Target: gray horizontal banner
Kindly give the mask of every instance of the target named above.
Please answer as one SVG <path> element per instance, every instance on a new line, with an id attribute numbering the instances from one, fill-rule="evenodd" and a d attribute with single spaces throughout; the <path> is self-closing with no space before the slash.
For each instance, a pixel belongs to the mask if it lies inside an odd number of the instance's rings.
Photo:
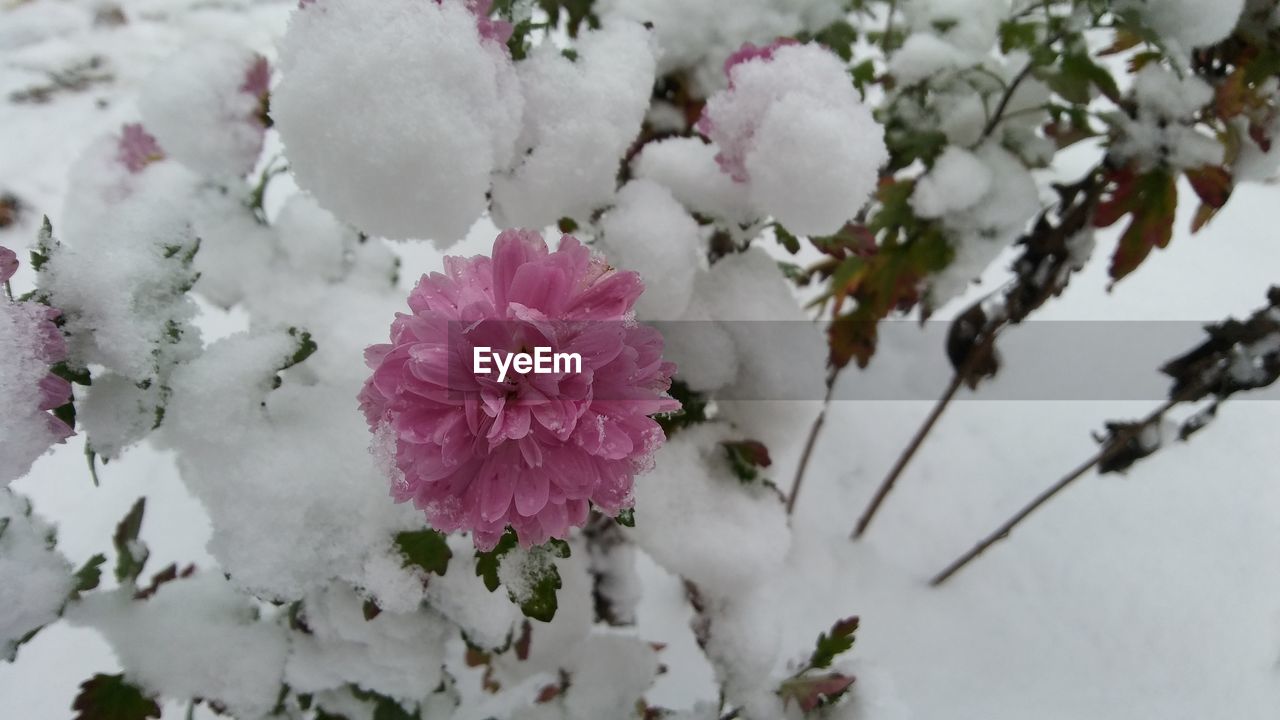
<path id="1" fill-rule="evenodd" d="M 1174 321 L 1031 321 L 1004 329 L 996 344 L 1000 367 L 996 376 L 981 383 L 976 391 L 962 390 L 955 400 L 1012 401 L 1159 401 L 1167 398 L 1171 382 L 1158 368 L 1205 341 L 1204 322 Z M 664 337 L 664 357 L 679 366 L 675 378 L 713 399 L 739 401 L 821 401 L 825 393 L 826 338 L 823 325 L 804 321 L 724 321 L 678 321 L 647 323 Z M 874 327 L 877 351 L 865 369 L 852 364 L 842 373 L 833 399 L 844 401 L 934 401 L 950 383 L 954 373 L 945 353 L 951 321 L 883 321 Z M 485 374 L 496 379 L 499 365 L 491 356 L 479 371 L 474 365 L 473 345 L 484 344 L 497 353 L 526 352 L 532 355 L 539 345 L 554 353 L 573 350 L 574 338 L 588 332 L 597 339 L 582 346 L 595 350 L 600 335 L 626 335 L 633 326 L 617 323 L 541 321 L 536 328 L 525 323 L 489 323 L 483 332 L 450 323 L 450 345 L 462 341 L 450 354 L 449 384 L 456 392 L 475 387 L 467 375 Z M 1237 395 L 1240 400 L 1280 400 L 1280 389 L 1273 387 Z M 619 393 L 597 383 L 593 396 L 600 400 L 626 401 Z M 524 373 L 513 363 L 508 365 L 505 381 L 517 381 Z M 549 358 L 543 369 L 576 372 L 568 361 L 555 366 Z M 518 338 L 510 343 L 500 341 L 503 336 Z"/>

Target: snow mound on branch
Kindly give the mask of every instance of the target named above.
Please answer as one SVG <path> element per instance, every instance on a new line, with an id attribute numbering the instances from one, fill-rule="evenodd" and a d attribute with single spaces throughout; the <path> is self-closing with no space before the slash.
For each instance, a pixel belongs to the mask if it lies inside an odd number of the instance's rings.
<path id="1" fill-rule="evenodd" d="M 992 182 L 992 173 L 979 158 L 967 150 L 950 145 L 936 160 L 933 167 L 917 182 L 911 201 L 913 207 L 919 216 L 925 218 L 936 218 L 973 207 L 989 192 Z"/>
<path id="2" fill-rule="evenodd" d="M 302 618 L 309 633 L 295 632 L 290 635 L 290 651 L 285 673 L 285 681 L 298 692 L 308 693 L 343 688 L 349 683 L 406 702 L 417 702 L 425 699 L 441 685 L 446 637 L 451 629 L 437 614 L 427 611 L 400 614 L 384 610 L 366 621 L 362 599 L 349 587 L 334 585 L 309 595 L 303 603 Z"/>
<path id="3" fill-rule="evenodd" d="M 156 411 L 162 402 L 161 387 L 157 384 L 142 385 L 119 374 L 107 373 L 92 377 L 92 386 L 85 389 L 86 396 L 77 404 L 77 420 L 90 439 L 93 452 L 107 460 L 117 459 L 126 448 L 141 440 L 152 430 L 156 422 Z"/>
<path id="4" fill-rule="evenodd" d="M 1011 9 L 1011 0 L 911 0 L 903 6 L 908 26 L 914 31 L 934 34 L 947 44 L 964 52 L 985 55 L 995 46 L 1001 22 L 1007 18 Z"/>
<path id="5" fill-rule="evenodd" d="M 578 656 L 591 633 L 594 615 L 593 585 L 586 559 L 587 550 L 575 541 L 570 558 L 554 560 L 563 585 L 557 592 L 558 609 L 551 623 L 534 622 L 529 624 L 528 655 L 522 660 L 516 652 L 504 653 L 493 658 L 494 679 L 503 685 L 514 685 L 540 673 L 556 673 Z"/>
<path id="6" fill-rule="evenodd" d="M 343 357 L 333 349 L 360 346 L 361 338 L 341 340 L 327 333 L 315 335 L 322 349 L 279 388 L 272 390 L 278 372 L 298 350 L 298 338 L 282 331 L 237 335 L 218 342 L 173 374 L 171 397 L 162 430 L 165 443 L 182 454 L 182 480 L 209 512 L 214 531 L 208 548 L 238 586 L 263 597 L 292 600 L 328 585 L 335 578 L 369 589 L 384 607 L 407 607 L 422 601 L 422 583 L 397 582 L 384 557 L 395 552 L 390 543 L 395 532 L 421 528 L 421 520 L 412 509 L 390 503 L 366 447 L 363 421 L 351 401 L 358 389 L 358 375 L 341 375 Z M 360 325 L 360 317 L 346 314 L 334 322 Z"/>
<path id="7" fill-rule="evenodd" d="M 744 226 L 755 218 L 756 214 L 744 187 L 722 172 L 716 161 L 717 148 L 698 139 L 679 137 L 648 143 L 632 163 L 632 168 L 636 177 L 651 180 L 667 188 L 675 198 L 691 211 L 709 217 Z"/>
<path id="8" fill-rule="evenodd" d="M 1214 91 L 1206 82 L 1194 76 L 1180 77 L 1171 70 L 1150 62 L 1136 74 L 1133 84 L 1133 96 L 1137 104 L 1136 118 L 1117 113 L 1114 117 L 1120 134 L 1112 148 L 1121 158 L 1136 160 L 1144 169 L 1166 164 L 1177 168 L 1194 168 L 1206 165 L 1220 165 L 1225 157 L 1222 142 L 1195 129 L 1195 117 L 1201 108 L 1213 101 Z"/>
<path id="9" fill-rule="evenodd" d="M 57 619 L 74 586 L 71 564 L 53 547 L 54 528 L 40 517 L 32 513 L 28 501 L 6 489 L 0 488 L 0 547 L 0 659 L 12 659 L 19 641 L 29 633 Z"/>
<path id="10" fill-rule="evenodd" d="M 717 597 L 728 597 L 775 573 L 781 566 L 790 546 L 790 531 L 780 498 L 764 485 L 746 485 L 735 476 L 720 442 L 735 438 L 724 425 L 701 425 L 678 432 L 657 454 L 655 468 L 636 488 L 636 527 L 628 532 L 637 545 L 667 570 L 697 585 L 701 589 Z"/>
<path id="11" fill-rule="evenodd" d="M 41 276 L 41 289 L 48 293 L 51 304 L 64 312 L 72 367 L 100 364 L 138 383 L 164 380 L 171 368 L 194 355 L 200 347 L 199 332 L 189 324 L 197 308 L 184 294 L 196 279 L 190 263 L 199 243 L 189 221 L 195 178 L 184 168 L 169 160 L 152 164 L 134 178 L 134 192 L 107 206 L 111 209 L 92 226 L 80 222 L 62 238 L 66 241 L 54 250 Z"/>
<path id="12" fill-rule="evenodd" d="M 525 99 L 524 121 L 514 166 L 495 177 L 493 191 L 495 220 L 500 227 L 543 228 L 566 216 L 585 222 L 594 210 L 608 203 L 614 192 L 619 162 L 641 128 L 654 82 L 655 60 L 648 32 L 638 23 L 618 21 L 582 35 L 576 44 L 577 60 L 569 60 L 552 44 L 541 45 L 517 68 Z"/>
<path id="13" fill-rule="evenodd" d="M 694 276 L 698 268 L 700 239 L 698 225 L 694 220 L 665 188 L 648 180 L 635 180 L 623 187 L 618 194 L 615 206 L 600 219 L 604 246 L 614 265 L 639 273 L 645 284 L 645 292 L 636 303 L 635 310 L 638 318 L 645 320 L 668 320 L 678 318 L 685 310 L 692 296 Z"/>
<path id="14" fill-rule="evenodd" d="M 1116 3 L 1116 9 L 1122 11 L 1129 10 L 1138 12 L 1145 24 L 1163 38 L 1174 41 L 1182 52 L 1218 43 L 1233 32 L 1244 8 L 1246 0 L 1224 0 L 1208 3 L 1203 0 L 1122 0 Z"/>
<path id="15" fill-rule="evenodd" d="M 262 149 L 265 126 L 259 116 L 269 74 L 265 59 L 251 50 L 237 44 L 219 41 L 206 41 L 185 48 L 161 63 L 144 84 L 138 101 L 146 126 L 173 157 L 192 169 L 209 176 L 231 178 L 245 175 L 252 170 Z"/>
<path id="16" fill-rule="evenodd" d="M 439 3 L 414 0 L 347 0 L 309 4 L 293 14 L 280 47 L 281 80 L 272 96 L 272 113 L 299 185 L 313 194 L 320 205 L 365 231 L 395 239 L 430 238 L 444 247 L 461 238 L 484 210 L 491 172 L 511 165 L 523 106 L 514 69 L 504 47 L 481 39 L 474 16 L 460 0 Z"/>
<path id="17" fill-rule="evenodd" d="M 768 447 L 773 463 L 765 474 L 779 482 L 791 480 L 807 433 L 820 408 L 826 390 L 824 381 L 828 351 L 823 331 L 805 313 L 774 260 L 764 251 L 757 248 L 720 260 L 707 275 L 705 283 L 699 290 L 710 317 L 716 320 L 732 340 L 739 367 L 735 379 L 717 392 L 720 416 L 732 422 L 742 437 L 761 441 Z"/>
<path id="18" fill-rule="evenodd" d="M 941 219 L 955 252 L 954 260 L 945 270 L 931 278 L 928 293 L 930 305 L 937 307 L 962 293 L 971 282 L 979 278 L 988 266 L 1017 239 L 1041 207 L 1034 179 L 1019 159 L 1008 151 L 993 143 L 987 143 L 972 154 L 986 169 L 989 179 L 987 191 L 973 204 L 965 208 L 944 214 Z M 943 167 L 941 176 L 933 178 L 942 190 L 944 178 L 948 183 L 959 181 L 958 175 L 948 175 L 955 167 Z M 953 185 L 945 184 L 954 191 Z"/>
<path id="19" fill-rule="evenodd" d="M 881 127 L 860 100 L 843 63 L 835 54 L 815 44 L 779 46 L 770 57 L 760 57 L 737 63 L 729 69 L 730 87 L 709 99 L 698 128 L 718 146 L 721 168 L 737 181 L 747 183 L 750 196 L 761 214 L 771 215 L 793 232 L 810 235 L 834 234 L 866 203 L 877 183 L 879 167 L 888 160 Z"/>
<path id="20" fill-rule="evenodd" d="M 901 47 L 891 56 L 888 65 L 889 74 L 902 86 L 909 86 L 931 78 L 943 71 L 959 69 L 976 63 L 974 56 L 959 49 L 932 33 L 918 32 L 909 36 Z"/>
<path id="21" fill-rule="evenodd" d="M 693 90 L 704 96 L 725 85 L 722 69 L 725 60 L 747 42 L 762 44 L 803 31 L 818 31 L 843 17 L 845 3 L 835 0 L 701 0 L 695 3 L 684 0 L 599 0 L 595 5 L 602 18 L 619 17 L 642 23 L 652 23 L 660 52 L 658 74 L 664 75 L 681 70 L 692 70 Z"/>
<path id="22" fill-rule="evenodd" d="M 281 209 L 275 221 L 281 244 L 292 266 L 306 274 L 317 276 L 330 281 L 336 281 L 344 276 L 359 240 L 358 233 L 321 207 L 308 195 L 300 193 L 290 198 Z"/>
<path id="23" fill-rule="evenodd" d="M 438 612 L 460 627 L 472 643 L 487 649 L 501 649 L 510 640 L 513 629 L 522 618 L 517 607 L 501 592 L 489 592 L 484 584 L 465 568 L 461 571 L 454 569 L 442 576 L 431 577 L 427 588 L 426 601 Z M 447 540 L 456 562 L 466 562 L 462 558 L 469 558 L 474 551 L 473 541 L 463 535 L 450 535 Z"/>
<path id="24" fill-rule="evenodd" d="M 577 657 L 565 668 L 572 680 L 566 691 L 549 702 L 538 703 L 512 716 L 525 720 L 630 720 L 636 717 L 636 706 L 659 673 L 658 655 L 650 645 L 639 638 L 617 635 L 596 635 L 586 641 Z"/>
<path id="25" fill-rule="evenodd" d="M 270 712 L 279 693 L 287 649 L 286 635 L 280 625 L 260 619 L 254 600 L 241 594 L 218 572 L 203 572 L 189 578 L 163 584 L 151 598 L 140 601 L 133 599 L 134 589 L 128 586 L 109 593 L 94 593 L 67 611 L 71 622 L 96 628 L 110 644 L 129 679 L 150 692 L 173 698 L 201 697 L 224 704 L 237 717 L 260 717 Z"/>
<path id="26" fill-rule="evenodd" d="M 212 188 L 201 188 L 192 221 L 201 243 L 193 267 L 200 275 L 193 289 L 212 303 L 225 309 L 241 301 L 256 288 L 279 282 L 279 276 L 273 276 L 280 243 L 276 232 L 262 224 L 249 209 L 248 191 L 224 193 Z"/>

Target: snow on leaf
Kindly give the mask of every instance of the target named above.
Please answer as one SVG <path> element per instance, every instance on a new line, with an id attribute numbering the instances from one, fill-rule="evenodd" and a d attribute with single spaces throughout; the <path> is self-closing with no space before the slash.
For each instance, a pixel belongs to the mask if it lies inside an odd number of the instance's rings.
<path id="1" fill-rule="evenodd" d="M 477 551 L 475 558 L 475 570 L 476 576 L 482 578 L 485 585 L 489 592 L 495 592 L 500 585 L 498 573 L 502 557 L 516 547 L 517 539 L 514 532 L 508 529 L 493 549 L 486 552 Z"/>
<path id="2" fill-rule="evenodd" d="M 128 582 L 133 583 L 142 571 L 149 555 L 146 545 L 138 540 L 144 513 L 146 497 L 138 499 L 118 525 L 113 536 L 113 544 L 117 553 L 115 576 L 120 583 Z"/>

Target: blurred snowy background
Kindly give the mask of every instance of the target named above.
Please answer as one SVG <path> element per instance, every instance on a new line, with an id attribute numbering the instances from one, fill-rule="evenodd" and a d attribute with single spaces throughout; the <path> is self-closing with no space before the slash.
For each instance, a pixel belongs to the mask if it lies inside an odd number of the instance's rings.
<path id="1" fill-rule="evenodd" d="M 864 540 L 852 544 L 847 536 L 857 514 L 931 404 L 911 401 L 836 402 L 826 420 L 793 521 L 795 533 L 786 573 L 769 579 L 758 610 L 761 632 L 782 634 L 801 648 L 837 617 L 860 614 L 858 686 L 878 695 L 901 716 L 929 720 L 1138 720 L 1269 719 L 1280 714 L 1280 407 L 1274 399 L 1232 401 L 1210 430 L 1145 462 L 1127 476 L 1087 477 L 941 590 L 928 587 L 927 578 L 1041 489 L 1095 450 L 1090 434 L 1107 419 L 1141 416 L 1153 402 L 983 401 L 981 392 L 951 407 Z M 58 228 L 70 165 L 92 139 L 137 118 L 137 86 L 167 55 L 199 38 L 221 38 L 247 44 L 270 58 L 293 3 L 238 0 L 128 0 L 117 5 L 87 0 L 7 1 L 0 9 L 0 189 L 21 201 L 15 222 L 0 230 L 0 244 L 22 249 L 34 238 L 44 213 Z M 1186 236 L 1191 207 L 1181 207 L 1174 244 L 1110 293 L 1104 263 L 1094 262 L 1040 316 L 1041 320 L 1145 320 L 1210 321 L 1250 312 L 1280 277 L 1279 187 L 1247 184 L 1206 232 Z M 207 516 L 178 480 L 172 456 L 144 445 L 100 469 L 101 487 L 92 486 L 80 436 L 43 459 L 13 489 L 29 497 L 39 513 L 60 526 L 59 546 L 76 566 L 101 549 L 117 521 L 140 494 L 149 497 L 144 535 L 156 568 L 172 562 L 209 566 Z M 58 624 L 24 647 L 17 665 L 0 664 L 0 718 L 64 718 L 81 681 L 119 666 L 95 631 Z M 649 699 L 674 708 L 713 698 L 709 670 L 685 629 L 689 613 L 679 582 L 644 560 L 645 596 L 640 606 L 638 633 L 650 641 L 668 641 L 664 663 L 689 670 L 661 676 Z M 860 383 L 912 382 L 899 371 L 911 360 L 891 346 L 882 348 L 868 372 L 845 372 L 838 395 L 855 397 Z M 438 269 L 440 254 L 425 244 L 394 244 L 406 289 L 422 273 Z M 1149 369 L 1200 341 L 1195 326 L 1145 356 L 1122 359 L 1127 376 Z M 207 341 L 244 328 L 245 317 L 205 306 L 200 323 Z M 482 221 L 451 254 L 486 252 L 495 230 Z M 1036 368 L 1036 347 L 1006 346 L 1007 367 Z M 287 180 L 272 185 L 267 205 L 272 213 L 293 190 Z M 1065 153 L 1051 172 L 1071 175 L 1083 150 Z M 1003 263 L 995 263 L 985 286 L 1003 278 Z M 186 707 L 171 706 L 165 716 L 181 717 Z M 1114 232 L 1099 236 L 1107 255 Z M 15 282 L 30 283 L 26 266 Z"/>

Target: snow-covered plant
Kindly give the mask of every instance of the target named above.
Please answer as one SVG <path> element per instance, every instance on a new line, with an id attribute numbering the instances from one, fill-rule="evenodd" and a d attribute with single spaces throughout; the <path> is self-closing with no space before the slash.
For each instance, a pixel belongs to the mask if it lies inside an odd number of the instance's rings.
<path id="1" fill-rule="evenodd" d="M 951 397 L 997 374 L 996 336 L 1046 305 L 1092 260 L 1095 227 L 1124 226 L 1109 273 L 1119 283 L 1170 243 L 1182 179 L 1198 199 L 1197 231 L 1227 204 L 1236 183 L 1275 178 L 1280 110 L 1280 13 L 1268 2 L 1169 0 L 300 0 L 273 55 L 219 40 L 181 49 L 140 86 L 137 121 L 91 143 L 71 169 L 65 214 L 34 241 L 28 294 L 14 294 L 17 253 L 0 246 L 0 634 L 6 657 L 58 619 L 101 632 L 123 669 L 86 680 L 73 708 L 82 720 L 158 718 L 166 701 L 241 718 L 681 720 L 878 720 L 899 717 L 887 685 L 860 679 L 854 643 L 858 617 L 805 619 L 818 638 L 798 645 L 773 616 L 777 599 L 759 580 L 783 575 L 795 558 L 790 513 L 839 374 L 873 362 L 882 320 L 936 311 L 965 294 L 1001 256 L 1011 260 L 1009 280 L 959 313 L 945 349 L 955 374 L 946 394 L 857 525 L 861 535 Z M 148 566 L 145 497 L 115 527 L 109 578 L 105 552 L 74 571 L 49 524 L 7 485 L 73 432 L 83 435 L 91 472 L 145 441 L 175 455 L 182 483 L 209 516 L 213 566 Z M 1229 395 L 1273 384 L 1280 374 L 1276 290 L 1251 321 L 1215 327 L 1207 345 L 1165 368 L 1178 382 L 1170 401 L 1209 405 L 1179 433 L 1186 440 Z M 647 561 L 671 578 L 711 677 L 713 702 L 671 709 L 647 698 L 669 657 L 636 628 Z M 1103 472 L 1127 468 L 1160 446 L 1151 421 L 1109 428 L 1095 464 Z M 539 348 L 581 363 L 546 373 L 503 363 Z M 1070 146 L 1089 157 L 1084 173 L 1052 182 L 1045 170 Z M 440 250 L 478 241 L 480 254 L 422 261 L 421 240 Z M 202 332 L 209 317 L 235 318 L 236 332 Z"/>

